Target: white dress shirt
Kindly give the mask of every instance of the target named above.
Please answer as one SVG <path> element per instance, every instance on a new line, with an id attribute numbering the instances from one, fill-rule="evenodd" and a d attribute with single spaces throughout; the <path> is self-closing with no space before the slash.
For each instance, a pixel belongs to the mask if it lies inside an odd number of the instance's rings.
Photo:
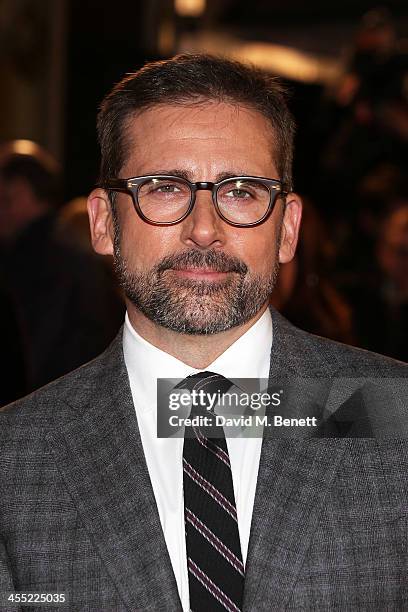
<path id="1" fill-rule="evenodd" d="M 124 356 L 144 452 L 165 539 L 184 612 L 189 612 L 189 594 L 184 519 L 183 480 L 182 459 L 184 438 L 157 438 L 157 378 L 174 378 L 183 379 L 196 372 L 207 370 L 229 378 L 260 378 L 267 379 L 269 375 L 272 340 L 272 322 L 269 308 L 256 323 L 220 356 L 203 370 L 194 369 L 146 341 L 133 328 L 126 313 L 123 337 Z M 226 441 L 230 458 L 242 554 L 244 565 L 246 561 L 262 441 L 261 438 L 227 438 Z"/>

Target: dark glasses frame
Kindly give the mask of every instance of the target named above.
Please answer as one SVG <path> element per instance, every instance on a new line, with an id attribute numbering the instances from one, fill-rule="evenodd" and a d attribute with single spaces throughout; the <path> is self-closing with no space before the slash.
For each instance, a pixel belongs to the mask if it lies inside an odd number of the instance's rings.
<path id="1" fill-rule="evenodd" d="M 108 179 L 97 186 L 109 192 L 119 192 L 131 195 L 134 207 L 140 218 L 147 223 L 157 226 L 169 226 L 177 224 L 184 220 L 192 211 L 196 201 L 196 193 L 200 190 L 208 190 L 212 192 L 212 200 L 217 213 L 221 219 L 230 225 L 236 227 L 253 227 L 261 224 L 269 217 L 279 197 L 286 197 L 289 192 L 284 189 L 284 184 L 281 180 L 262 177 L 250 176 L 232 176 L 224 179 L 218 182 L 191 182 L 186 179 L 173 175 L 145 175 L 138 177 L 134 177 L 126 179 Z M 186 211 L 179 219 L 169 222 L 153 221 L 145 216 L 140 207 L 138 199 L 139 187 L 153 179 L 175 180 L 189 187 L 191 195 L 189 204 Z M 240 180 L 245 181 L 250 180 L 259 182 L 267 188 L 269 193 L 269 204 L 267 209 L 263 216 L 257 221 L 250 223 L 242 223 L 234 222 L 226 218 L 220 210 L 217 200 L 217 192 L 224 184 Z"/>

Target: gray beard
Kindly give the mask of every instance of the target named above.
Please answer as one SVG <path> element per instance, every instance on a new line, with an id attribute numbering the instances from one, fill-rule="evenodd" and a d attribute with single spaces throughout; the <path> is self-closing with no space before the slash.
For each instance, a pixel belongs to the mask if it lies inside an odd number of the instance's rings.
<path id="1" fill-rule="evenodd" d="M 178 333 L 193 335 L 208 335 L 222 332 L 243 324 L 254 318 L 269 298 L 276 283 L 279 267 L 277 260 L 270 274 L 263 276 L 250 276 L 247 266 L 240 260 L 213 249 L 206 251 L 194 249 L 166 257 L 150 270 L 141 272 L 130 272 L 120 250 L 119 231 L 115 230 L 114 251 L 114 267 L 119 283 L 130 302 L 149 319 L 159 325 Z M 219 282 L 179 278 L 168 271 L 186 268 L 208 268 L 220 272 L 229 272 L 228 277 Z"/>

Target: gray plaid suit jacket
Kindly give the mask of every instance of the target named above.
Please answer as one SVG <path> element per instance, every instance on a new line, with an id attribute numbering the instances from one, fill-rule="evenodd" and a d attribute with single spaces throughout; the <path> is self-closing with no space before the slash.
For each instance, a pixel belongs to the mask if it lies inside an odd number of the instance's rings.
<path id="1" fill-rule="evenodd" d="M 121 333 L 99 358 L 0 411 L 0 591 L 67 593 L 68 603 L 56 609 L 80 612 L 182 611 L 144 456 L 122 351 Z M 259 471 L 245 578 L 244 610 L 257 612 L 290 610 L 392 611 L 408 609 L 408 514 L 407 501 L 408 443 L 406 439 L 377 440 L 360 438 L 272 439 L 265 428 Z M 407 368 L 403 364 L 302 332 L 272 311 L 274 336 L 271 358 L 271 380 L 278 376 L 333 376 L 341 371 L 353 376 L 407 377 Z M 2 612 L 18 610 L 3 603 Z M 24 610 L 42 610 L 28 605 Z M 400 398 L 403 412 L 405 399 Z"/>

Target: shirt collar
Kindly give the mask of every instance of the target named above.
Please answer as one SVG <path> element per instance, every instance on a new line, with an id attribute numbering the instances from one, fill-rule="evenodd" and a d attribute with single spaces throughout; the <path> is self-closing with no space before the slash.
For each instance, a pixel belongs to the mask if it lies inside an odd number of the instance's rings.
<path id="1" fill-rule="evenodd" d="M 123 334 L 123 343 L 124 357 L 132 389 L 137 390 L 138 403 L 141 410 L 153 409 L 156 404 L 157 396 L 157 378 L 166 378 L 183 379 L 192 374 L 206 370 L 219 374 L 228 378 L 268 378 L 272 340 L 272 318 L 268 307 L 261 317 L 239 338 L 225 351 L 203 370 L 195 369 L 151 344 L 137 333 L 131 324 L 126 312 Z"/>

